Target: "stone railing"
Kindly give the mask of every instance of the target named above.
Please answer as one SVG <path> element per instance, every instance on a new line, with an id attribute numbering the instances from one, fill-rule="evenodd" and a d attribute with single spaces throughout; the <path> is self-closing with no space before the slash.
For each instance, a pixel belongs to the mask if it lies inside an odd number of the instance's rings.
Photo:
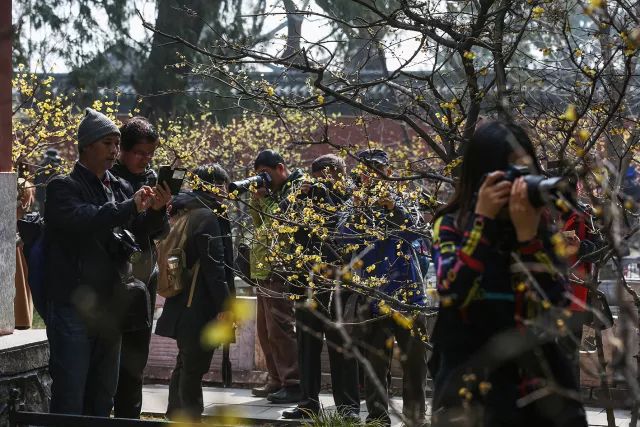
<path id="1" fill-rule="evenodd" d="M 0 408 L 7 404 L 12 389 L 17 389 L 20 393 L 20 400 L 24 402 L 26 411 L 47 412 L 49 407 L 51 380 L 48 373 L 49 349 L 45 329 L 40 329 L 23 331 L 17 330 L 12 334 L 0 337 Z M 0 426 L 8 425 L 7 413 L 0 415 Z"/>

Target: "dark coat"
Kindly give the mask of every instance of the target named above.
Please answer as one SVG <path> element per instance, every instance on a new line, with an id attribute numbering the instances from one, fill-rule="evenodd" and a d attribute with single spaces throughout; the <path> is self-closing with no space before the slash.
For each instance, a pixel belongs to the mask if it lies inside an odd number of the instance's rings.
<path id="1" fill-rule="evenodd" d="M 525 273 L 512 273 L 513 263 L 511 253 L 515 251 L 525 264 L 531 268 L 531 274 L 549 299 L 551 304 L 561 305 L 567 303 L 564 294 L 567 289 L 565 278 L 559 273 L 565 270 L 556 257 L 547 238 L 533 241 L 531 248 L 518 245 L 513 227 L 504 221 L 493 220 L 476 215 L 471 218 L 466 228 L 460 229 L 456 226 L 454 213 L 437 219 L 434 225 L 434 243 L 432 252 L 437 273 L 437 285 L 441 300 L 438 317 L 432 340 L 444 352 L 459 355 L 464 358 L 468 357 L 480 348 L 496 334 L 516 327 L 516 317 L 526 317 L 526 308 L 530 303 L 515 290 L 518 284 L 529 281 Z M 442 305 L 442 299 L 448 303 Z"/>
<path id="2" fill-rule="evenodd" d="M 513 227 L 508 223 L 471 214 L 467 226 L 459 228 L 456 224 L 456 212 L 439 217 L 434 224 L 433 258 L 437 273 L 437 285 L 440 301 L 438 316 L 431 339 L 434 346 L 434 356 L 430 362 L 434 383 L 433 407 L 439 410 L 453 408 L 454 414 L 461 409 L 463 398 L 458 394 L 461 387 L 472 387 L 473 399 L 484 405 L 489 414 L 498 413 L 510 420 L 509 425 L 540 425 L 535 404 L 519 409 L 516 404 L 517 398 L 536 390 L 547 380 L 546 375 L 550 373 L 555 383 L 564 390 L 577 391 L 578 386 L 566 357 L 549 334 L 543 333 L 546 325 L 539 322 L 547 318 L 555 328 L 554 315 L 562 310 L 551 310 L 552 305 L 565 306 L 565 279 L 560 273 L 564 267 L 557 260 L 546 235 L 524 243 L 517 243 Z M 475 389 L 477 382 L 472 385 L 465 384 L 464 378 L 471 373 L 477 375 L 477 381 L 487 381 L 492 387 L 485 397 Z M 564 405 L 567 416 L 582 420 L 585 416 L 579 403 L 570 401 L 557 405 Z M 539 297 L 542 291 L 548 299 L 549 309 L 544 309 Z M 516 254 L 528 271 L 523 271 L 520 264 L 514 263 L 512 254 Z M 532 313 L 538 322 L 526 323 L 521 319 L 531 320 Z M 552 398 L 560 402 L 563 397 L 552 394 Z M 587 425 L 580 422 L 576 424 L 567 423 L 562 425 Z"/>
<path id="3" fill-rule="evenodd" d="M 346 203 L 340 218 L 338 231 L 341 236 L 338 241 L 342 244 L 358 244 L 359 248 L 352 256 L 359 256 L 365 266 L 357 273 L 365 280 L 372 278 L 385 278 L 387 282 L 378 287 L 379 291 L 398 300 L 403 303 L 418 307 L 426 306 L 425 291 L 418 272 L 418 263 L 411 243 L 422 236 L 410 230 L 415 225 L 417 220 L 416 215 L 397 198 L 394 208 L 390 211 L 383 207 L 378 206 L 363 208 L 354 206 L 352 202 Z M 372 228 L 385 229 L 386 239 L 381 239 L 360 230 L 363 224 Z M 372 314 L 377 316 L 380 312 L 380 301 L 374 298 L 370 305 Z M 375 266 L 372 271 L 368 271 L 366 267 Z M 403 255 L 409 255 L 408 259 Z"/>
<path id="4" fill-rule="evenodd" d="M 123 279 L 130 271 L 130 265 L 126 259 L 118 254 L 113 236 L 114 228 L 120 227 L 130 230 L 138 241 L 143 241 L 160 232 L 166 223 L 165 213 L 151 210 L 138 214 L 132 197 L 133 191 L 129 184 L 106 172 L 116 202 L 110 202 L 101 182 L 93 173 L 77 163 L 71 174 L 54 178 L 47 187 L 45 223 L 46 259 L 45 273 L 47 299 L 59 303 L 74 303 L 82 312 L 99 318 L 100 312 L 108 316 L 113 308 L 111 304 L 117 306 L 118 302 L 114 301 L 122 287 Z"/>
<path id="5" fill-rule="evenodd" d="M 185 249 L 188 268 L 192 268 L 198 259 L 200 262 L 200 269 L 196 283 L 191 306 L 187 307 L 190 283 L 185 291 L 166 300 L 162 314 L 158 320 L 155 332 L 158 335 L 173 338 L 191 345 L 199 345 L 201 332 L 205 325 L 212 320 L 224 309 L 228 299 L 235 296 L 233 265 L 233 250 L 229 220 L 213 212 L 217 209 L 220 213 L 221 207 L 212 196 L 202 192 L 183 193 L 175 197 L 172 206 L 174 212 L 187 210 L 191 216 L 189 221 L 188 234 Z"/>
<path id="6" fill-rule="evenodd" d="M 157 176 L 153 169 L 148 169 L 141 174 L 132 174 L 123 164 L 116 162 L 110 171 L 115 176 L 127 182 L 132 188 L 134 192 L 138 191 L 141 187 L 145 186 L 154 187 L 157 183 Z M 152 265 L 156 265 L 157 257 L 153 240 L 161 238 L 169 232 L 168 216 L 164 213 L 163 218 L 163 225 L 161 229 L 153 235 L 148 236 L 146 240 L 137 242 L 143 251 L 142 260 L 145 261 L 144 264 L 149 264 L 150 259 Z M 134 272 L 137 278 L 148 284 L 151 275 L 155 276 L 158 271 L 142 271 L 138 274 L 136 271 L 136 266 L 134 266 Z"/>
<path id="7" fill-rule="evenodd" d="M 351 196 L 351 188 L 344 192 L 335 190 L 329 183 L 316 183 L 308 194 L 298 196 L 299 201 L 291 205 L 286 199 L 281 204 L 281 211 L 286 212 L 288 208 L 301 210 L 306 204 L 307 199 L 314 201 L 311 205 L 316 213 L 324 219 L 323 227 L 329 232 L 329 238 L 322 239 L 311 232 L 311 227 L 300 227 L 293 235 L 296 244 L 304 248 L 303 255 L 320 255 L 325 263 L 337 265 L 341 265 L 349 261 L 340 254 L 339 243 L 335 240 L 342 209 Z M 304 280 L 294 280 L 290 291 L 299 295 L 306 295 L 308 291 L 308 282 Z M 289 269 L 293 272 L 299 273 L 301 268 L 295 265 L 300 258 L 296 257 Z M 313 290 L 317 293 L 331 290 L 327 287 L 323 288 L 317 287 Z M 311 265 L 304 267 L 310 269 Z"/>
<path id="8" fill-rule="evenodd" d="M 135 174 L 130 172 L 123 164 L 117 161 L 110 170 L 114 175 L 127 181 L 132 187 L 134 192 L 138 190 L 143 186 L 147 186 L 154 187 L 157 183 L 157 175 L 153 169 L 149 168 L 145 170 L 142 174 Z"/>
<path id="9" fill-rule="evenodd" d="M 149 291 L 150 314 L 154 312 L 155 306 L 157 287 L 157 276 L 158 272 L 157 263 L 157 251 L 154 240 L 160 239 L 168 234 L 170 227 L 169 228 L 168 216 L 164 212 L 163 219 L 163 224 L 161 229 L 153 235 L 146 236 L 146 239 L 137 242 L 140 246 L 142 253 L 139 261 L 133 265 L 133 275 L 139 280 L 146 284 Z M 123 164 L 117 161 L 110 171 L 117 177 L 126 181 L 132 188 L 134 192 L 138 191 L 141 187 L 145 186 L 154 187 L 157 183 L 157 176 L 154 170 L 149 168 L 140 174 L 131 173 Z"/>

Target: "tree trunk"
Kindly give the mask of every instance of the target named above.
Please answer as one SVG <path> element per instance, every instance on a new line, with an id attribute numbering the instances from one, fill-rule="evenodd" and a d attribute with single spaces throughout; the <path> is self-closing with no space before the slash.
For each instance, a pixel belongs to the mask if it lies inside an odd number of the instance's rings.
<path id="1" fill-rule="evenodd" d="M 154 32 L 152 49 L 146 63 L 133 83 L 138 93 L 143 96 L 142 113 L 146 116 L 169 116 L 174 112 L 177 99 L 187 87 L 186 69 L 182 68 L 175 69 L 165 67 L 192 60 L 195 56 L 194 51 L 181 44 L 172 43 L 168 38 Z M 183 0 L 179 2 L 172 0 L 158 0 L 158 12 L 155 27 L 159 30 L 168 34 L 178 35 L 190 43 L 197 44 L 204 26 L 206 15 L 210 16 L 211 3 L 205 0 Z M 182 5 L 182 10 L 178 9 L 176 5 Z"/>
<path id="2" fill-rule="evenodd" d="M 303 20 L 303 16 L 295 13 L 297 9 L 295 2 L 292 0 L 283 0 L 284 5 L 287 15 L 287 40 L 286 48 L 282 55 L 283 58 L 286 58 L 301 51 L 301 33 Z"/>

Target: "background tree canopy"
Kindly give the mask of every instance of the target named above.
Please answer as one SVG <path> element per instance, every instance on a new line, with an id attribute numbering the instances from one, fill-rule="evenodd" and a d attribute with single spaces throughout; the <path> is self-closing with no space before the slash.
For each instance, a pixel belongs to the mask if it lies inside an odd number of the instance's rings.
<path id="1" fill-rule="evenodd" d="M 15 33 L 14 64 L 35 64 L 34 59 L 56 58 L 70 69 L 69 86 L 85 91 L 85 102 L 95 98 L 100 89 L 115 89 L 119 84 L 126 83 L 143 98 L 142 112 L 147 115 L 165 116 L 185 112 L 196 103 L 186 95 L 188 69 L 180 66 L 182 62 L 195 60 L 197 54 L 183 44 L 174 42 L 156 33 L 148 33 L 136 39 L 132 35 L 132 26 L 142 27 L 136 15 L 139 10 L 154 10 L 155 26 L 173 34 L 179 34 L 184 42 L 210 44 L 222 33 L 242 43 L 253 43 L 262 35 L 265 3 L 239 0 L 226 0 L 213 2 L 202 0 L 147 0 L 136 2 L 121 0 L 57 0 L 44 2 L 31 0 L 14 0 Z M 240 19 L 241 12 L 257 15 L 247 26 L 246 19 Z M 211 83 L 204 89 L 216 91 L 216 85 Z"/>
<path id="2" fill-rule="evenodd" d="M 621 259 L 640 228 L 637 204 L 624 191 L 623 180 L 640 147 L 640 83 L 637 52 L 640 47 L 640 2 L 628 0 L 255 0 L 48 0 L 15 0 L 16 63 L 35 64 L 34 58 L 50 56 L 65 62 L 71 71 L 67 85 L 81 90 L 69 100 L 24 71 L 16 74 L 19 104 L 14 115 L 14 160 L 18 166 L 30 163 L 43 147 L 70 145 L 80 117 L 77 106 L 91 105 L 112 115 L 118 104 L 96 101 L 124 85 L 141 103 L 135 110 L 155 121 L 164 140 L 157 159 L 166 164 L 177 159 L 189 167 L 215 160 L 230 168 L 235 179 L 253 172 L 251 157 L 267 144 L 281 150 L 291 165 L 300 166 L 319 149 L 336 152 L 356 165 L 354 153 L 361 148 L 385 146 L 391 153 L 394 176 L 384 176 L 375 191 L 355 193 L 366 209 L 393 193 L 403 194 L 405 204 L 420 207 L 425 218 L 408 231 L 429 237 L 429 212 L 448 197 L 462 153 L 479 122 L 495 117 L 524 124 L 536 146 L 546 174 L 562 173 L 579 178 L 583 187 L 582 202 L 592 204 L 597 231 L 607 242 L 605 261 L 614 258 L 620 292 L 631 294 L 636 311 L 640 310 L 640 296 L 624 282 Z M 277 214 L 271 232 L 274 241 L 303 228 L 323 239 L 330 235 L 322 215 L 316 214 L 308 199 L 292 197 L 302 210 Z M 318 270 L 318 286 L 334 287 L 336 270 L 357 291 L 369 294 L 377 288 L 375 281 L 359 282 L 351 272 L 338 265 Z M 317 262 L 317 255 L 296 250 L 275 252 L 274 261 L 293 266 L 289 276 L 311 278 L 299 266 Z M 636 419 L 640 392 L 636 361 L 620 357 L 613 362 L 633 391 Z M 637 329 L 637 314 L 625 309 L 619 319 L 628 331 Z M 378 225 L 365 226 L 361 234 L 373 240 L 385 235 Z M 361 165 L 353 169 L 363 175 L 375 173 Z M 628 336 L 624 337 L 623 351 L 634 345 Z"/>

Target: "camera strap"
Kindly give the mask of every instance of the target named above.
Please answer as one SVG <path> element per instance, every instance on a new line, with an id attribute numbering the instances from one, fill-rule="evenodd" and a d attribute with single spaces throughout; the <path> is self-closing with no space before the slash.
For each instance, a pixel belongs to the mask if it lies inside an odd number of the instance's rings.
<path id="1" fill-rule="evenodd" d="M 189 295 L 187 303 L 187 308 L 191 307 L 192 302 L 194 294 L 198 276 L 200 268 L 200 260 L 197 260 L 193 268 L 192 277 Z"/>

